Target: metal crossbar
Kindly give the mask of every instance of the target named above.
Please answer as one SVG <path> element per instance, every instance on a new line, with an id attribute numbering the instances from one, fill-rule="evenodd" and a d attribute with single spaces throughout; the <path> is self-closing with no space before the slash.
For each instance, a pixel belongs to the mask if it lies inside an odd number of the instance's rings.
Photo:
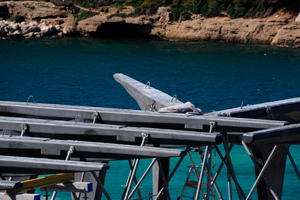
<path id="1" fill-rule="evenodd" d="M 224 165 L 225 165 L 226 168 L 228 168 L 228 165 L 226 161 L 227 159 L 227 154 L 223 157 L 218 147 L 216 145 L 215 148 L 218 154 L 222 161 L 222 162 L 219 167 L 216 173 L 214 178 L 213 179 L 212 184 L 214 184 L 214 183 L 218 177 L 220 173 L 220 172 Z M 235 173 L 233 169 L 234 168 L 231 168 L 231 172 L 230 173 L 232 178 L 235 183 L 237 190 L 238 192 L 239 190 L 242 196 L 244 200 L 246 197 L 242 189 L 239 184 L 235 175 Z M 229 155 L 234 145 L 232 143 L 228 149 L 228 155 Z M 234 174 L 234 176 L 231 175 Z M 240 199 L 240 196 L 239 197 Z"/>
<path id="2" fill-rule="evenodd" d="M 75 150 L 74 146 L 70 146 L 70 148 L 69 149 L 65 160 L 69 160 L 71 155 L 71 153 L 72 155 Z M 57 194 L 57 191 L 54 191 L 52 195 L 51 200 L 54 200 Z"/>
<path id="3" fill-rule="evenodd" d="M 242 144 L 250 157 L 254 163 L 256 168 L 260 171 L 260 173 L 255 182 L 254 185 L 256 187 L 261 178 L 264 178 L 264 180 L 267 185 L 268 186 L 271 193 L 276 200 L 280 200 L 279 199 L 271 186 L 264 174 L 264 172 L 268 166 L 270 162 L 276 151 L 277 147 L 276 144 L 274 147 L 265 164 L 263 167 L 263 169 L 262 170 L 252 154 L 249 150 L 247 146 L 243 140 L 241 140 Z M 247 198 L 248 199 L 250 198 L 252 194 L 251 193 L 252 190 L 251 190 Z"/>
<path id="4" fill-rule="evenodd" d="M 139 187 L 137 190 L 139 198 L 140 199 L 142 199 L 142 196 Z M 132 160 L 128 160 L 131 171 L 133 170 L 133 165 L 131 161 Z M 138 181 L 137 183 L 137 181 L 136 176 L 132 177 L 134 178 L 134 181 L 137 186 Z"/>
<path id="5" fill-rule="evenodd" d="M 184 158 L 184 156 L 182 156 L 174 168 L 167 181 L 169 183 L 175 173 L 180 165 Z M 157 195 L 157 198 L 155 199 L 158 199 L 164 190 L 165 189 L 163 186 Z"/>
<path id="6" fill-rule="evenodd" d="M 300 174 L 295 162 L 287 146 L 285 146 L 285 148 L 287 152 L 288 156 L 290 160 L 297 175 L 299 180 L 300 180 Z"/>
<path id="7" fill-rule="evenodd" d="M 123 197 L 122 199 L 127 200 L 130 194 L 128 193 L 130 192 L 133 181 L 134 178 L 137 170 L 137 168 L 139 164 L 140 159 L 135 159 L 133 168 L 130 172 L 126 185 L 124 192 Z M 143 138 L 141 144 L 141 146 L 144 146 L 147 138 L 148 138 L 148 134 L 144 133 L 141 133 Z"/>
<path id="8" fill-rule="evenodd" d="M 154 194 L 150 196 L 153 197 L 157 197 L 154 199 L 159 199 L 163 191 L 166 191 L 167 197 L 169 199 L 171 199 L 168 189 L 168 184 L 170 180 L 171 180 L 184 158 L 184 156 L 182 156 L 177 163 L 167 180 L 166 180 L 162 170 L 162 166 L 159 158 L 154 158 L 140 179 L 136 184 L 131 193 L 126 196 L 126 192 L 130 193 L 129 192 L 131 188 L 130 186 L 129 188 L 129 182 L 131 178 L 136 176 L 134 174 L 132 169 L 129 175 L 124 193 L 124 196 L 121 198 L 124 200 L 131 199 L 136 191 L 137 191 L 149 172 L 155 163 L 156 162 L 157 162 L 161 172 L 160 175 L 163 181 L 164 185 L 158 193 L 159 194 Z M 139 197 L 140 199 L 144 199 L 145 198 Z M 135 162 L 134 165 L 136 164 Z"/>
<path id="9" fill-rule="evenodd" d="M 200 192 L 202 188 L 202 184 L 204 173 L 204 171 L 205 167 L 202 167 L 201 170 L 198 182 L 196 194 L 195 200 L 199 200 Z M 202 166 L 205 166 L 206 160 L 208 156 L 208 145 L 205 150 L 205 152 L 204 157 L 202 162 Z"/>
<path id="10" fill-rule="evenodd" d="M 209 173 L 207 175 L 207 181 L 208 185 L 207 186 L 207 190 L 206 199 L 208 200 L 209 198 L 210 188 L 210 184 L 211 180 L 210 177 L 211 157 L 211 150 L 212 146 L 211 145 L 207 145 L 205 151 L 204 157 L 202 162 L 202 166 L 199 178 L 197 187 L 195 200 L 199 200 L 200 194 L 201 188 L 202 190 L 202 185 L 205 168 L 206 162 L 209 153 L 210 156 L 208 165 L 209 169 Z M 212 121 L 211 123 L 210 121 L 210 126 L 209 133 L 212 133 L 213 129 L 217 124 L 216 122 Z"/>
<path id="11" fill-rule="evenodd" d="M 245 199 L 246 197 L 243 191 L 238 183 L 234 170 L 233 166 L 229 152 L 228 143 L 229 143 L 228 138 L 228 137 L 227 133 L 223 132 L 221 132 L 223 136 L 223 143 L 224 147 L 227 157 L 226 161 L 227 159 L 228 168 L 227 166 L 228 174 L 228 180 L 230 183 L 230 175 L 233 179 L 235 184 L 239 197 L 240 200 L 244 198 Z M 231 195 L 232 197 L 232 194 Z"/>
<path id="12" fill-rule="evenodd" d="M 162 173 L 160 173 L 160 175 L 162 178 L 164 183 L 164 187 L 162 188 L 161 189 L 157 195 L 151 195 L 156 197 L 157 200 L 165 189 L 168 199 L 171 199 L 168 191 L 168 186 L 167 186 L 169 182 L 175 173 L 178 168 L 184 157 L 181 157 L 180 159 L 174 168 L 168 179 L 166 181 L 164 174 Z M 156 162 L 158 162 L 159 167 L 160 165 L 160 170 L 162 170 L 161 164 L 159 158 L 156 158 L 152 160 L 152 161 L 140 179 L 133 189 L 131 193 L 129 194 L 127 199 L 131 199 L 142 183 L 151 169 L 155 163 Z M 124 198 L 123 198 L 124 200 L 126 199 Z M 129 189 L 128 187 L 127 190 Z M 143 199 L 142 197 L 141 199 Z"/>
<path id="13" fill-rule="evenodd" d="M 152 168 L 154 164 L 157 160 L 156 158 L 152 160 L 152 161 L 142 176 L 132 191 L 129 196 L 128 199 L 131 199 L 134 194 L 138 189 L 139 191 L 139 188 L 141 184 L 144 180 L 146 176 L 149 172 L 151 168 Z M 139 198 L 142 199 L 142 197 Z"/>
<path id="14" fill-rule="evenodd" d="M 211 178 L 207 180 L 208 181 L 211 183 L 210 184 L 209 188 L 210 187 L 209 191 L 212 191 L 212 195 L 214 196 L 214 199 L 216 199 L 213 188 L 214 187 L 220 199 L 223 199 L 222 195 L 216 183 L 215 182 L 213 183 L 211 182 L 213 181 L 209 181 L 210 180 L 213 178 Z M 204 171 L 206 175 L 207 176 L 208 176 L 209 170 L 208 170 L 210 167 L 211 170 L 212 166 L 209 167 L 208 164 L 206 161 L 204 166 L 201 166 L 205 168 Z M 203 156 L 201 152 L 199 150 L 199 155 L 202 162 L 203 160 Z M 210 176 L 213 177 L 214 177 L 212 173 L 210 171 Z M 213 153 L 209 154 L 212 155 L 212 154 Z M 204 183 L 203 184 L 204 186 Z"/>
<path id="15" fill-rule="evenodd" d="M 108 200 L 112 200 L 111 199 L 109 195 L 105 189 L 101 181 L 97 175 L 93 170 L 92 172 L 91 172 L 98 184 Z"/>

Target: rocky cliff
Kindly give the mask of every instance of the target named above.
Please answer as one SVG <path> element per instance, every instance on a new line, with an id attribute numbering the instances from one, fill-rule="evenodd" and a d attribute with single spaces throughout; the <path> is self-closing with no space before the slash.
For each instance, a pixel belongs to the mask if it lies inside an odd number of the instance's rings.
<path id="1" fill-rule="evenodd" d="M 78 21 L 76 19 L 76 15 L 83 11 L 82 8 L 66 6 L 56 6 L 52 3 L 40 2 L 27 2 L 10 2 L 0 3 L 1 18 L 4 18 L 0 22 L 0 37 L 4 38 L 9 37 L 35 37 L 59 35 L 87 34 L 101 36 L 109 35 L 138 37 L 136 36 L 149 37 L 154 37 L 166 40 L 177 41 L 186 41 L 209 40 L 246 43 L 261 43 L 282 46 L 287 46 L 300 47 L 300 18 L 288 12 L 281 10 L 266 18 L 246 19 L 241 18 L 237 19 L 231 19 L 225 15 L 221 17 L 206 18 L 201 15 L 193 15 L 191 20 L 178 22 L 172 20 L 172 13 L 169 8 L 161 7 L 154 15 L 126 16 L 134 10 L 130 7 L 117 8 L 103 7 L 93 10 L 94 16 Z"/>

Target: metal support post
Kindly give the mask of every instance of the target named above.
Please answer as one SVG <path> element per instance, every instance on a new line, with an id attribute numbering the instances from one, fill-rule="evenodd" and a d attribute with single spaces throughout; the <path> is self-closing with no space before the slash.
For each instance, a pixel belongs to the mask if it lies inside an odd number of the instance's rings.
<path id="1" fill-rule="evenodd" d="M 102 191 L 105 195 L 107 199 L 107 200 L 111 200 L 111 199 L 104 187 L 101 181 L 97 175 L 93 170 L 92 172 L 91 172 L 98 184 L 101 188 Z"/>
<path id="2" fill-rule="evenodd" d="M 48 191 L 46 191 L 45 198 L 45 200 L 48 200 L 48 198 L 50 195 L 49 196 Z"/>
<path id="3" fill-rule="evenodd" d="M 212 157 L 211 159 L 212 153 L 212 146 L 208 146 L 208 157 L 209 155 L 208 161 L 209 159 L 208 163 L 208 167 L 207 180 L 207 187 L 206 200 L 209 200 L 210 193 L 211 187 L 210 189 L 211 181 L 211 165 Z M 206 166 L 201 166 L 204 167 Z"/>
<path id="4" fill-rule="evenodd" d="M 199 178 L 197 187 L 196 196 L 195 200 L 198 200 L 200 195 L 200 192 L 202 188 L 202 183 L 205 169 L 206 163 L 206 161 L 209 153 L 210 154 L 211 154 L 211 150 L 211 145 L 207 145 L 209 146 L 206 146 L 206 148 L 204 156 L 202 163 L 202 166 Z M 212 133 L 213 129 L 217 124 L 216 122 L 212 121 L 211 123 L 210 121 L 210 126 L 209 133 Z M 210 178 L 210 174 L 206 174 L 208 175 L 206 176 Z M 209 186 L 207 191 L 210 191 L 210 187 Z M 210 194 L 207 192 L 208 193 L 207 196 Z M 210 155 L 210 159 L 211 157 L 211 155 Z M 211 167 L 211 165 L 208 166 Z"/>
<path id="5" fill-rule="evenodd" d="M 87 193 L 86 191 L 84 194 L 84 198 L 83 196 L 84 200 L 87 200 L 88 199 L 87 194 Z"/>
<path id="6" fill-rule="evenodd" d="M 174 168 L 167 181 L 169 183 L 175 173 L 180 165 L 184 158 L 185 157 L 181 157 L 180 159 Z M 164 189 L 164 188 L 163 186 L 157 195 L 157 200 L 159 198 L 162 193 Z"/>
<path id="7" fill-rule="evenodd" d="M 227 162 L 227 174 L 228 188 L 228 194 L 229 200 L 232 200 L 232 189 L 231 182 L 230 169 L 228 165 L 229 165 L 228 162 L 228 160 L 224 161 Z"/>
<path id="8" fill-rule="evenodd" d="M 75 149 L 74 146 L 70 146 L 70 148 L 69 149 L 65 160 L 69 160 L 69 159 L 71 155 L 71 153 L 72 155 Z M 52 195 L 51 200 L 54 200 L 57 194 L 57 191 L 54 191 Z"/>
<path id="9" fill-rule="evenodd" d="M 249 200 L 251 197 L 254 191 L 262 177 L 270 163 L 270 162 L 272 159 L 277 149 L 277 145 L 276 147 L 275 145 L 267 160 L 260 172 L 259 175 L 258 175 L 256 180 L 246 199 L 247 200 Z"/>
<path id="10" fill-rule="evenodd" d="M 213 193 L 212 187 L 214 187 L 220 199 L 223 199 L 220 189 L 219 190 L 217 183 L 216 185 L 216 181 L 217 180 L 213 179 L 210 184 L 210 188 L 212 191 Z M 208 169 L 208 165 L 206 161 L 205 164 L 205 171 L 204 171 L 206 175 L 208 174 L 207 169 Z M 203 156 L 199 151 L 199 155 L 201 159 L 202 162 L 203 160 Z M 210 173 L 210 176 L 213 177 L 213 175 L 214 174 Z"/>
<path id="11" fill-rule="evenodd" d="M 207 145 L 204 156 L 202 163 L 202 166 L 198 182 L 196 194 L 195 200 L 199 200 L 200 192 L 202 187 L 202 183 L 204 174 L 205 165 L 208 154 L 208 147 Z"/>
<path id="12" fill-rule="evenodd" d="M 133 166 L 135 165 L 136 160 L 133 161 L 133 165 L 131 161 L 132 160 L 128 160 L 130 166 L 130 170 L 127 180 L 124 191 L 122 197 L 122 199 L 124 199 L 129 183 L 130 179 L 132 175 L 133 170 Z"/>
<path id="13" fill-rule="evenodd" d="M 294 161 L 294 160 L 287 146 L 285 146 L 285 148 L 287 152 L 289 158 L 292 164 L 297 175 L 299 180 L 300 180 L 300 174 L 295 162 Z"/>
<path id="14" fill-rule="evenodd" d="M 133 171 L 132 169 L 131 172 L 131 176 L 129 178 L 128 186 L 127 186 L 124 198 L 124 200 L 127 200 L 128 198 L 131 187 L 132 185 L 134 175 L 135 176 L 137 169 L 140 159 L 136 159 L 134 163 Z M 142 141 L 141 146 L 144 146 L 145 142 L 148 137 L 148 134 L 146 133 L 141 133 L 143 138 Z"/>
<path id="15" fill-rule="evenodd" d="M 161 175 L 164 185 L 165 191 L 167 195 L 167 198 L 170 200 L 171 200 L 171 199 L 168 188 L 168 184 L 165 178 L 165 176 L 163 172 L 162 164 L 161 163 L 160 158 L 157 158 L 158 166 L 159 164 L 160 174 Z"/>
<path id="16" fill-rule="evenodd" d="M 231 176 L 234 181 L 238 194 L 240 200 L 246 198 L 246 196 L 243 191 L 239 184 L 238 183 L 234 170 L 230 155 L 229 149 L 228 146 L 229 142 L 228 141 L 228 136 L 226 132 L 222 132 L 221 134 L 223 135 L 223 143 L 227 158 L 226 156 L 226 159 L 228 164 L 227 166 L 227 170 L 230 176 L 229 175 L 229 180 Z M 230 179 L 229 181 L 228 179 L 229 183 L 231 183 Z M 230 189 L 229 191 L 231 191 Z M 231 188 L 231 185 L 230 186 Z"/>
<path id="17" fill-rule="evenodd" d="M 131 187 L 132 185 L 134 175 L 135 176 L 137 169 L 140 159 L 137 159 L 134 164 L 134 165 L 131 176 L 129 180 L 128 186 L 124 197 L 124 200 L 127 200 L 128 198 Z"/>
<path id="18" fill-rule="evenodd" d="M 78 198 L 75 192 L 71 192 L 72 195 L 75 200 L 79 200 L 79 196 Z"/>
<path id="19" fill-rule="evenodd" d="M 128 199 L 131 199 L 134 194 L 138 189 L 139 191 L 139 188 L 141 184 L 144 180 L 146 176 L 149 172 L 151 168 L 152 168 L 154 164 L 157 160 L 158 159 L 153 159 L 152 161 L 142 176 L 132 191 L 129 196 Z M 141 199 L 142 199 L 141 195 L 140 198 Z"/>
<path id="20" fill-rule="evenodd" d="M 225 167 L 227 168 L 227 162 L 226 164 L 227 155 L 225 155 L 224 159 L 218 147 L 216 145 L 215 148 L 220 157 L 222 161 L 222 162 L 219 167 L 212 181 L 212 186 L 216 181 L 216 180 L 218 177 L 220 173 L 220 172 L 222 169 L 225 163 Z M 233 145 L 233 144 L 231 144 L 229 148 L 229 154 L 232 149 Z"/>
<path id="21" fill-rule="evenodd" d="M 142 199 L 142 196 L 139 187 L 137 190 L 139 198 Z M 129 165 L 132 172 L 133 169 L 133 166 L 131 160 L 127 160 L 129 161 Z M 134 181 L 137 186 L 138 181 L 137 183 L 137 181 L 136 176 L 132 177 L 134 178 Z"/>
<path id="22" fill-rule="evenodd" d="M 255 159 L 254 157 L 249 150 L 247 146 L 243 140 L 241 140 L 242 144 L 250 157 L 255 165 L 255 166 L 259 172 L 260 170 L 261 172 L 261 169 L 259 165 Z M 273 189 L 269 183 L 267 179 L 263 173 L 262 176 L 264 178 L 265 182 L 269 188 L 271 193 L 276 200 L 280 200 L 279 199 L 275 193 Z"/>

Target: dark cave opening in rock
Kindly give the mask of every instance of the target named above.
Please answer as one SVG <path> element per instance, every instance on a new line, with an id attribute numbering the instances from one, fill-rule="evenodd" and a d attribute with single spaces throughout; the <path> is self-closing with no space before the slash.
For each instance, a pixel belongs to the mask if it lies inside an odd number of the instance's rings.
<path id="1" fill-rule="evenodd" d="M 105 37 L 124 38 L 147 38 L 145 39 L 152 38 L 157 38 L 156 36 L 152 36 L 150 35 L 152 27 L 153 26 L 147 25 L 128 24 L 124 22 L 114 22 L 112 23 L 105 23 L 100 26 L 95 33 L 90 34 L 91 36 L 96 37 Z"/>

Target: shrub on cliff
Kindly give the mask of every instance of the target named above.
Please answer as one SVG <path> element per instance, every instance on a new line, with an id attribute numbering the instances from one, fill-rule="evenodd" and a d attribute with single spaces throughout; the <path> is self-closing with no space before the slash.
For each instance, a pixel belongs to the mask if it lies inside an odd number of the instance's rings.
<path id="1" fill-rule="evenodd" d="M 218 16 L 223 11 L 227 11 L 231 18 L 241 18 L 239 17 L 247 18 L 266 17 L 271 15 L 279 9 L 284 8 L 294 11 L 295 13 L 299 13 L 300 9 L 300 1 L 290 0 L 173 0 L 173 2 L 170 6 L 174 16 L 175 20 L 181 19 L 185 20 L 188 19 L 191 13 L 197 14 L 201 14 L 207 17 Z"/>
<path id="2" fill-rule="evenodd" d="M 157 1 L 153 0 L 144 0 L 142 4 L 135 10 L 139 13 L 150 15 L 155 13 L 159 5 Z"/>
<path id="3" fill-rule="evenodd" d="M 82 11 L 78 17 L 77 20 L 78 21 L 91 17 L 96 15 L 97 13 L 90 11 Z"/>
<path id="4" fill-rule="evenodd" d="M 153 14 L 157 11 L 158 7 L 167 6 L 168 6 L 173 2 L 170 0 L 134 0 L 132 1 L 124 4 L 126 5 L 130 5 L 134 7 L 135 9 L 135 13 L 141 14 L 145 14 L 149 15 Z"/>
<path id="5" fill-rule="evenodd" d="M 87 1 L 83 1 L 81 4 L 82 7 L 89 8 L 90 7 L 90 3 Z"/>
<path id="6" fill-rule="evenodd" d="M 76 5 L 80 5 L 84 7 L 93 7 L 108 6 L 115 7 L 132 6 L 135 10 L 134 15 L 145 14 L 150 15 L 155 13 L 158 7 L 165 6 L 170 6 L 172 11 L 174 20 L 189 20 L 192 14 L 201 14 L 206 17 L 211 17 L 220 15 L 223 11 L 227 11 L 228 15 L 232 18 L 237 18 L 242 17 L 247 18 L 264 17 L 268 16 L 272 14 L 281 8 L 286 8 L 295 11 L 295 13 L 299 13 L 300 9 L 300 0 L 51 0 L 51 2 L 70 3 L 72 3 Z"/>
<path id="7" fill-rule="evenodd" d="M 205 16 L 212 16 L 216 15 L 220 12 L 225 9 L 225 4 L 223 0 L 174 0 L 173 2 L 170 6 L 174 16 L 175 21 L 176 20 L 180 19 L 181 20 L 185 20 L 189 19 L 192 13 L 197 14 L 201 14 Z"/>
<path id="8" fill-rule="evenodd" d="M 115 2 L 114 4 L 110 5 L 110 7 L 114 7 L 123 8 L 124 7 L 123 3 L 119 2 Z"/>
<path id="9" fill-rule="evenodd" d="M 131 0 L 133 1 L 129 1 L 125 2 L 126 7 L 127 6 L 131 6 L 136 9 L 145 1 L 143 0 Z"/>

